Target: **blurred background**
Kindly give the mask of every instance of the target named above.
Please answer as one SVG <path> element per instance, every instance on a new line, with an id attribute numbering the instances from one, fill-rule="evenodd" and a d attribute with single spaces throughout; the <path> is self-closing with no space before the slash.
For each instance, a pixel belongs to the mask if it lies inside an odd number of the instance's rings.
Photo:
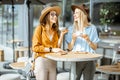
<path id="1" fill-rule="evenodd" d="M 32 36 L 34 32 L 35 27 L 39 24 L 39 17 L 44 6 L 44 5 L 52 3 L 60 6 L 62 10 L 62 12 L 59 17 L 59 27 L 68 27 L 72 25 L 73 19 L 72 15 L 71 6 L 73 4 L 80 4 L 84 3 L 85 4 L 89 7 L 90 11 L 89 16 L 90 14 L 91 23 L 95 25 L 97 29 L 99 37 L 100 37 L 101 41 L 98 46 L 98 48 L 96 51 L 96 53 L 102 54 L 104 56 L 100 62 L 98 63 L 101 65 L 107 64 L 111 64 L 111 62 L 114 58 L 116 59 L 120 59 L 119 55 L 118 53 L 117 57 L 118 58 L 114 57 L 113 50 L 117 50 L 118 51 L 120 47 L 118 47 L 118 50 L 115 46 L 116 44 L 120 44 L 120 0 L 0 0 L 0 53 L 1 59 L 0 57 L 1 64 L 7 62 L 15 62 L 20 57 L 31 57 L 32 55 L 31 47 L 32 43 Z M 62 71 L 64 70 L 68 70 L 69 72 L 69 66 L 65 66 L 69 64 L 69 63 L 58 62 L 58 66 Z M 25 52 L 21 55 L 15 55 L 16 53 L 20 51 Z M 62 48 L 65 49 L 66 49 L 66 45 L 64 41 L 63 44 Z"/>

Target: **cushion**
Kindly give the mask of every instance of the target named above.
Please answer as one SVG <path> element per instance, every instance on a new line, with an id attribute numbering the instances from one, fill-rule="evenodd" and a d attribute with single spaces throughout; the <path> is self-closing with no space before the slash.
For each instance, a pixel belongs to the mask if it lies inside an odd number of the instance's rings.
<path id="1" fill-rule="evenodd" d="M 20 75 L 18 74 L 4 74 L 0 76 L 0 80 L 21 80 L 20 77 Z"/>
<path id="2" fill-rule="evenodd" d="M 60 72 L 62 73 L 58 73 L 57 76 L 57 80 L 69 80 L 69 72 Z"/>

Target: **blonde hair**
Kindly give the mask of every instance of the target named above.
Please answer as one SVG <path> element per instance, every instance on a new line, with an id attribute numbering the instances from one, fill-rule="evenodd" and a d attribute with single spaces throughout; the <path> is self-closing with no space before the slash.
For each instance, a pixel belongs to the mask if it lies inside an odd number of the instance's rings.
<path id="1" fill-rule="evenodd" d="M 81 23 L 79 23 L 75 21 L 74 20 L 73 25 L 74 27 L 73 32 L 76 32 L 79 28 Z M 90 22 L 88 20 L 87 14 L 86 17 L 84 21 L 83 22 L 84 25 L 82 26 L 84 27 L 91 25 L 89 24 Z M 79 19 L 80 19 L 80 18 L 79 17 Z"/>

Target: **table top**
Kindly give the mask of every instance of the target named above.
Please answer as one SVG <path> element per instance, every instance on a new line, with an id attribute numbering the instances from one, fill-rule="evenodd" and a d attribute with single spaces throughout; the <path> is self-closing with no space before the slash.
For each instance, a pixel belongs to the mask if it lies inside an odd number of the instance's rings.
<path id="1" fill-rule="evenodd" d="M 25 66 L 25 62 L 14 62 L 16 63 L 12 63 L 8 65 L 14 69 L 23 69 Z"/>
<path id="2" fill-rule="evenodd" d="M 111 39 L 107 38 L 109 39 L 101 39 L 102 42 L 111 44 L 115 44 L 120 43 L 120 39 Z"/>
<path id="3" fill-rule="evenodd" d="M 50 53 L 45 55 L 45 57 L 46 57 L 53 60 L 58 61 L 69 61 L 73 62 L 80 61 L 91 61 L 99 59 L 103 58 L 102 57 L 102 55 L 94 53 L 82 52 L 66 52 L 68 53 L 64 55 L 60 55 L 60 53 Z"/>
<path id="4" fill-rule="evenodd" d="M 23 42 L 23 40 L 16 39 L 14 40 L 10 40 L 6 42 L 11 43 L 15 42 L 13 43 L 22 42 Z"/>
<path id="5" fill-rule="evenodd" d="M 28 47 L 18 47 L 14 50 L 17 51 L 28 51 Z"/>
<path id="6" fill-rule="evenodd" d="M 96 70 L 104 73 L 111 74 L 118 74 L 119 76 L 120 72 L 120 67 L 119 69 L 117 65 L 102 65 L 104 66 L 100 66 L 96 68 Z"/>

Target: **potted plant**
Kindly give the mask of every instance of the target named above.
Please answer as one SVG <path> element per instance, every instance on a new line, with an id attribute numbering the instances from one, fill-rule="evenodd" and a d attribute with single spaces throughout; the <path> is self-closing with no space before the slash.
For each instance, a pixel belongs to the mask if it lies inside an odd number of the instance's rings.
<path id="1" fill-rule="evenodd" d="M 105 27 L 103 27 L 104 32 L 109 32 L 108 28 L 108 24 L 109 25 L 114 22 L 114 18 L 117 14 L 118 16 L 118 14 L 117 10 L 116 10 L 114 5 L 111 3 L 107 4 L 109 3 L 106 3 L 102 4 L 102 5 L 100 9 L 100 24 Z"/>
<path id="2" fill-rule="evenodd" d="M 109 15 L 110 11 L 107 9 L 102 8 L 101 10 L 100 8 L 100 17 L 101 15 L 100 22 L 102 26 L 103 24 L 104 28 L 103 27 L 104 31 L 104 32 L 108 32 L 108 25 L 113 22 L 113 19 L 110 19 L 108 15 Z"/>

